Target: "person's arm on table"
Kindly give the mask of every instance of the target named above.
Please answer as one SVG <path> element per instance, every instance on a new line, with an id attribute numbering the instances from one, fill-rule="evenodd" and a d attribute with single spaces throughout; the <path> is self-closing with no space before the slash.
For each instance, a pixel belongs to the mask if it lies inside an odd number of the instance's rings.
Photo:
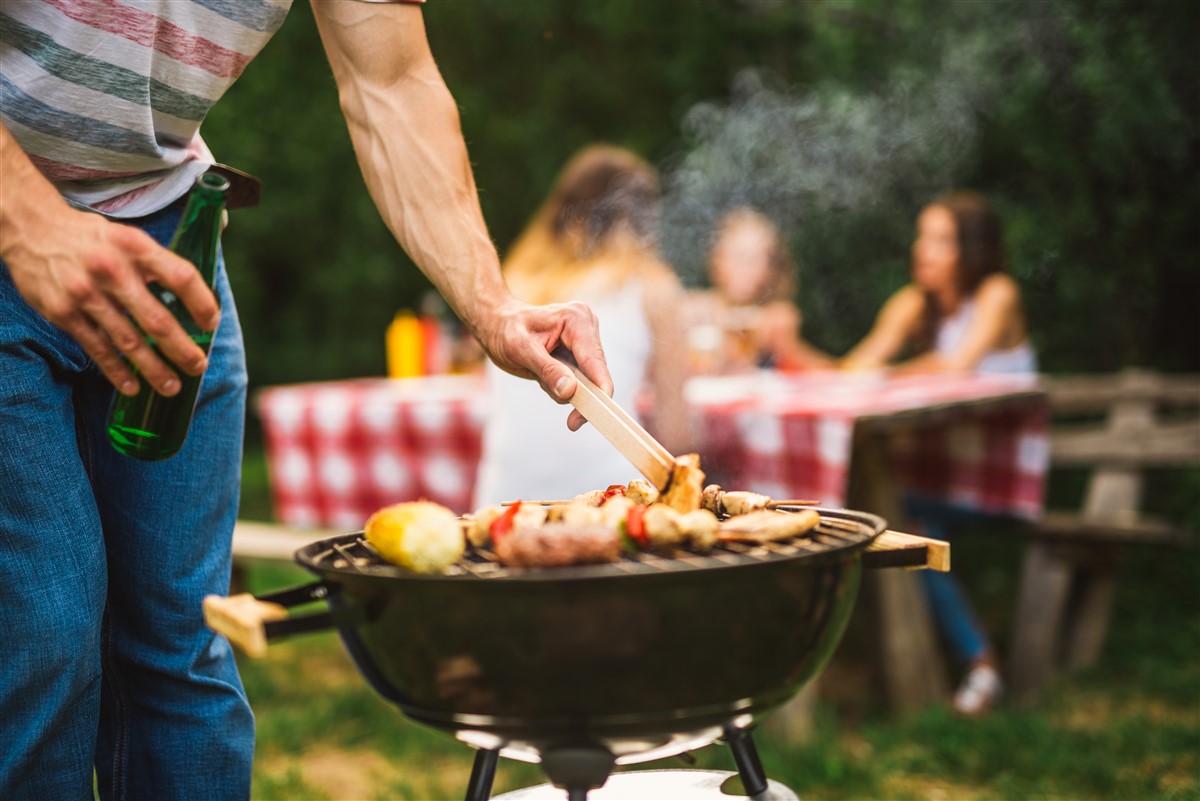
<path id="1" fill-rule="evenodd" d="M 322 40 L 339 89 L 340 100 L 368 189 L 393 234 L 502 369 L 519 376 L 536 379 L 553 398 L 564 402 L 574 393 L 575 381 L 569 370 L 548 354 L 560 343 L 570 349 L 584 373 L 610 394 L 613 386 L 603 357 L 596 320 L 588 308 L 578 303 L 531 307 L 514 299 L 501 278 L 498 256 L 484 223 L 455 103 L 437 68 L 427 42 L 420 8 L 409 4 L 335 3 L 313 1 L 312 5 Z M 568 425 L 576 430 L 584 419 L 572 411 Z"/>
<path id="2" fill-rule="evenodd" d="M 776 368 L 782 369 L 806 369 L 829 368 L 835 365 L 834 359 L 804 340 L 801 335 L 801 314 L 794 303 L 780 300 L 762 306 L 757 333 L 760 349 L 773 355 Z"/>
<path id="3" fill-rule="evenodd" d="M 192 264 L 159 245 L 139 228 L 109 221 L 101 215 L 73 209 L 29 159 L 7 128 L 0 124 L 0 253 L 20 294 L 38 313 L 76 339 L 112 384 L 128 396 L 136 393 L 139 386 L 129 363 L 162 395 L 175 395 L 182 385 L 174 372 L 147 342 L 143 332 L 153 338 L 167 360 L 191 375 L 200 375 L 208 360 L 167 309 L 149 291 L 145 284 L 154 280 L 176 294 L 203 329 L 214 330 L 221 315 L 216 300 Z"/>
<path id="4" fill-rule="evenodd" d="M 914 285 L 909 285 L 896 292 L 883 306 L 872 329 L 864 339 L 841 360 L 840 365 L 847 369 L 877 369 L 885 367 L 889 361 L 898 355 L 917 326 L 924 304 L 924 299 L 920 290 Z"/>
<path id="5" fill-rule="evenodd" d="M 1020 313 L 1020 291 L 1014 280 L 1006 274 L 992 274 L 980 285 L 974 296 L 976 313 L 961 343 L 953 352 L 945 354 L 929 352 L 897 366 L 897 372 L 959 372 L 973 370 L 989 352 L 1000 348 L 1006 332 L 1010 330 Z"/>

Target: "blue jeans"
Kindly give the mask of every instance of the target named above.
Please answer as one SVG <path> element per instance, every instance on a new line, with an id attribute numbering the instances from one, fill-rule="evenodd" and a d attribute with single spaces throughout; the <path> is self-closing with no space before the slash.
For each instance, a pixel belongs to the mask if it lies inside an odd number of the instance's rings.
<path id="1" fill-rule="evenodd" d="M 222 262 L 218 284 L 223 310 L 189 436 L 180 453 L 162 462 L 145 462 L 118 454 L 107 441 L 105 422 L 113 389 L 76 342 L 36 313 L 17 293 L 6 267 L 0 262 L 0 626 L 0 799 L 92 799 L 94 767 L 102 799 L 248 799 L 255 726 L 228 643 L 205 627 L 201 599 L 208 593 L 227 594 L 231 564 L 231 537 L 237 511 L 246 386 L 243 340 Z M 168 243 L 182 211 L 178 205 L 138 222 L 161 243 Z"/>
<path id="2" fill-rule="evenodd" d="M 919 571 L 936 624 L 955 655 L 962 663 L 970 665 L 993 648 L 978 620 L 959 580 L 952 572 Z M 925 536 L 949 542 L 953 529 L 964 527 L 1001 523 L 1002 518 L 950 505 L 943 502 L 917 496 L 910 496 L 905 499 L 906 512 L 921 525 Z"/>

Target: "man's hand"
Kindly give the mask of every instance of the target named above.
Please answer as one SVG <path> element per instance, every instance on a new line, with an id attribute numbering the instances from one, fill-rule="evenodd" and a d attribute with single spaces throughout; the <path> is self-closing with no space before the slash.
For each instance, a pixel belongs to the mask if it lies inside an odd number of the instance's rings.
<path id="1" fill-rule="evenodd" d="M 0 125 L 0 167 L 4 180 L 0 182 L 0 253 L 19 292 L 35 310 L 76 339 L 118 391 L 131 396 L 139 389 L 131 364 L 162 395 L 174 395 L 182 386 L 177 376 L 145 340 L 151 336 L 164 357 L 192 376 L 203 373 L 208 359 L 161 302 L 145 286 L 153 280 L 177 295 L 199 325 L 206 330 L 215 330 L 220 314 L 217 301 L 193 265 L 163 247 L 138 228 L 108 221 L 99 215 L 72 209 L 32 164 L 5 127 Z"/>
<path id="2" fill-rule="evenodd" d="M 585 304 L 577 302 L 539 306 L 528 305 L 513 300 L 494 311 L 478 334 L 481 344 L 499 367 L 517 376 L 536 380 L 549 395 L 560 403 L 567 403 L 574 393 L 577 383 L 569 368 L 549 354 L 561 344 L 570 350 L 583 373 L 608 394 L 612 394 L 613 384 L 605 362 L 595 317 Z M 568 428 L 578 430 L 586 420 L 576 411 L 572 411 L 568 419 Z"/>

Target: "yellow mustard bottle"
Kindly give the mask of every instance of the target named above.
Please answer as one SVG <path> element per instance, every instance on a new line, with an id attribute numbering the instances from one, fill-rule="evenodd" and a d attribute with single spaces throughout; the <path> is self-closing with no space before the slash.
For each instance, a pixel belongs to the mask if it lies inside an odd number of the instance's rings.
<path id="1" fill-rule="evenodd" d="M 419 376 L 424 373 L 424 349 L 422 325 L 417 317 L 410 310 L 401 310 L 389 325 L 386 332 L 386 346 L 388 377 L 393 378 L 402 378 Z"/>

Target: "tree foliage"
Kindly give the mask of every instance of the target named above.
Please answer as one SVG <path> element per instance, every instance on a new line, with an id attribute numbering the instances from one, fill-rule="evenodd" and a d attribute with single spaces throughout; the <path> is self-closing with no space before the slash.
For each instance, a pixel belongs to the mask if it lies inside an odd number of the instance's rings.
<path id="1" fill-rule="evenodd" d="M 904 281 L 915 213 L 938 191 L 962 185 L 983 191 L 1003 214 L 1013 271 L 1024 290 L 1035 341 L 1048 370 L 1104 370 L 1135 364 L 1167 369 L 1200 369 L 1195 303 L 1200 297 L 1198 101 L 1197 4 L 1183 2 L 983 3 L 788 2 L 769 0 L 580 3 L 558 0 L 489 3 L 435 0 L 423 10 L 434 52 L 459 105 L 487 220 L 501 250 L 512 241 L 568 156 L 584 144 L 605 140 L 636 150 L 660 166 L 669 190 L 663 248 L 689 283 L 701 282 L 705 225 L 726 204 L 752 201 L 785 225 L 802 270 L 800 296 L 808 338 L 837 353 L 864 334 L 883 299 Z M 204 133 L 219 158 L 265 179 L 263 206 L 236 214 L 225 243 L 256 384 L 382 373 L 384 327 L 398 307 L 415 305 L 428 285 L 393 241 L 366 194 L 337 105 L 336 91 L 306 4 L 298 3 L 281 31 L 206 121 Z"/>

